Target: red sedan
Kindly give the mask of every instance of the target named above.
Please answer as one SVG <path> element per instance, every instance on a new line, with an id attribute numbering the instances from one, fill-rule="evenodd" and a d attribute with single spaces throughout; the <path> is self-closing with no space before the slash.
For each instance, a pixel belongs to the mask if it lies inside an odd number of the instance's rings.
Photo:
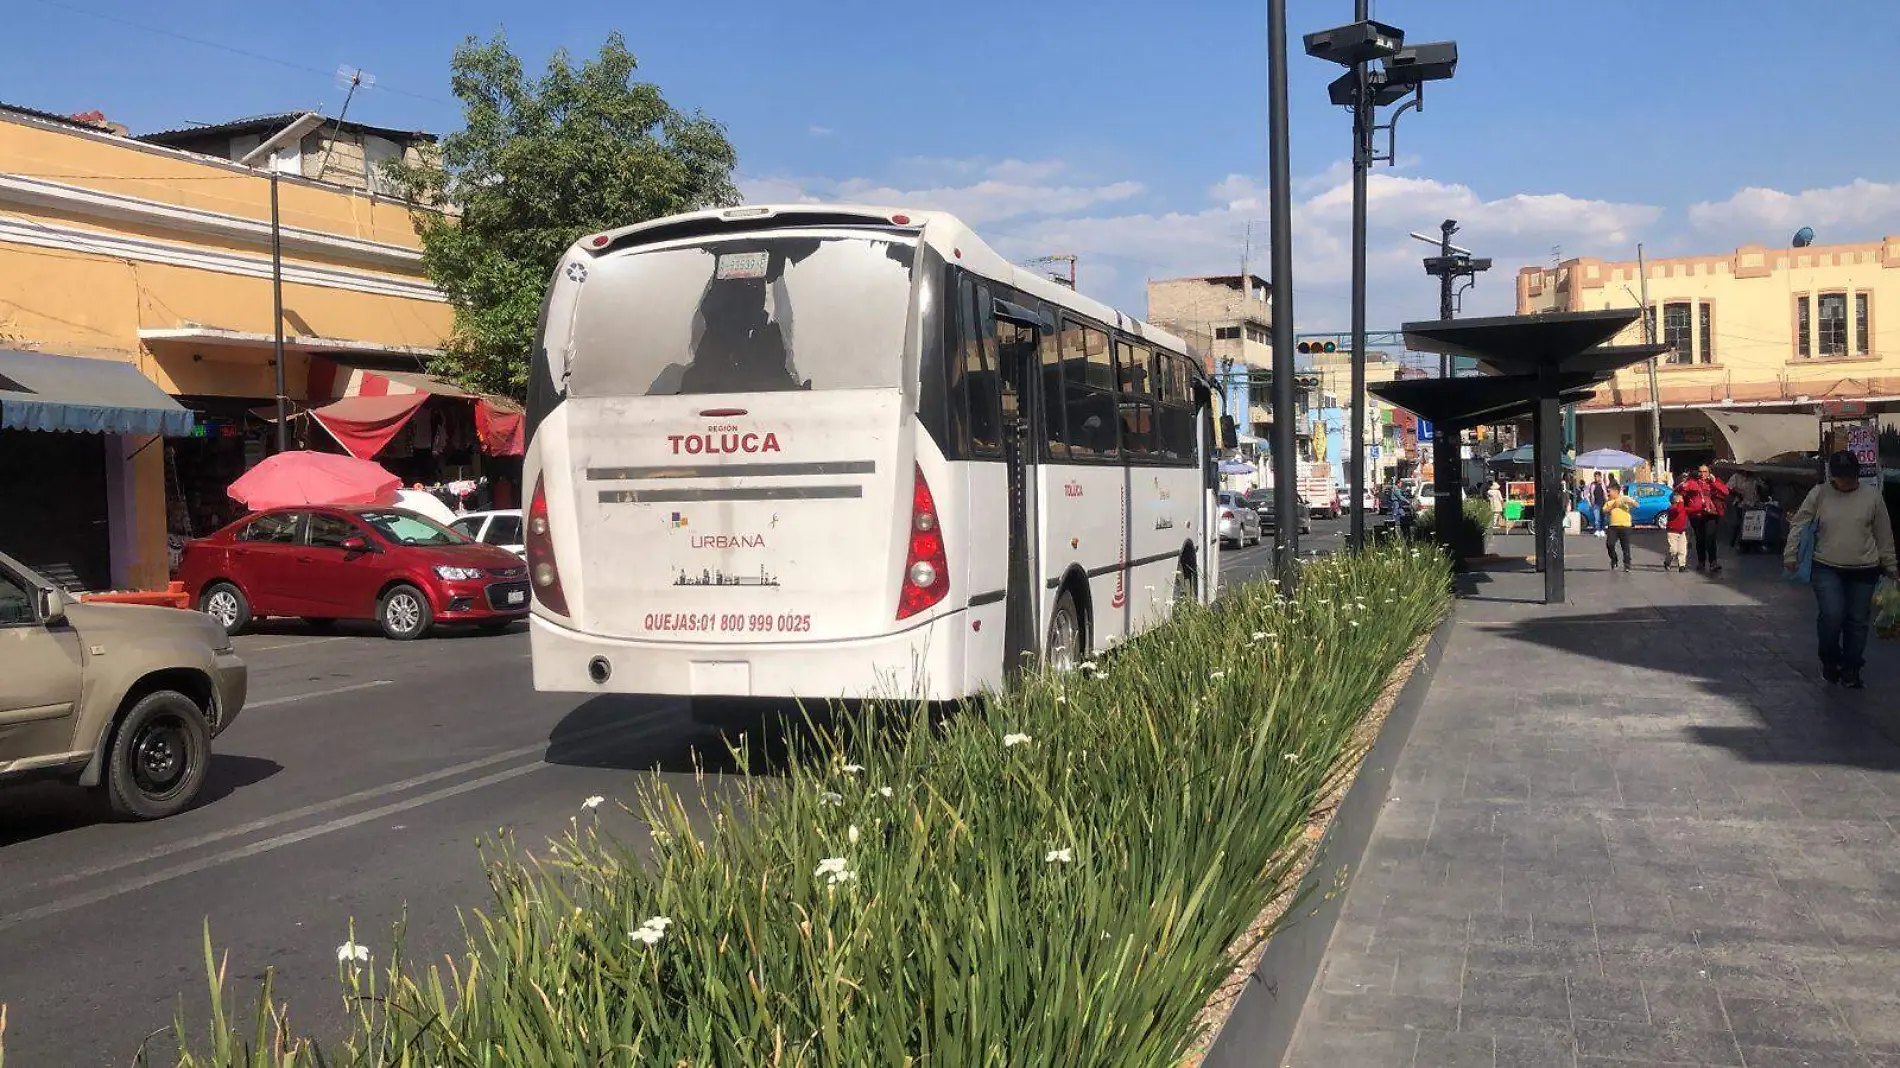
<path id="1" fill-rule="evenodd" d="M 208 537 L 187 543 L 178 575 L 201 609 L 234 635 L 257 619 L 270 616 L 302 617 L 317 626 L 339 619 L 374 619 L 389 638 L 416 640 L 437 624 L 470 624 L 497 631 L 529 614 L 527 568 L 517 556 L 494 546 L 481 544 L 421 516 L 391 507 L 287 507 L 251 514 Z"/>

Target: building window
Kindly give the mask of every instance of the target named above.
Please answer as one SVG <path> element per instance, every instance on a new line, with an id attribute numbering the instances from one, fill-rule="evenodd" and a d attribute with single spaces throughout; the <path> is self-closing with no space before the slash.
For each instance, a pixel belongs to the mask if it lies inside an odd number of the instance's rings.
<path id="1" fill-rule="evenodd" d="M 1700 363 L 1714 363 L 1714 353 L 1712 323 L 1712 305 L 1706 302 L 1698 305 L 1698 337 L 1700 348 Z"/>
<path id="2" fill-rule="evenodd" d="M 1812 355 L 1811 340 L 1810 301 L 1805 294 L 1796 298 L 1796 337 L 1798 358 L 1808 358 Z"/>
<path id="3" fill-rule="evenodd" d="M 1848 329 L 1847 298 L 1845 293 L 1822 293 L 1818 299 L 1818 351 L 1821 356 L 1842 356 L 1848 352 Z"/>
<path id="4" fill-rule="evenodd" d="M 1663 343 L 1675 350 L 1667 359 L 1673 364 L 1688 364 L 1694 362 L 1692 323 L 1692 305 L 1688 303 L 1669 303 L 1664 306 L 1663 323 Z"/>
<path id="5" fill-rule="evenodd" d="M 1245 329 L 1245 336 L 1248 341 L 1264 344 L 1269 342 L 1268 332 L 1263 328 L 1253 324 L 1246 324 Z"/>
<path id="6" fill-rule="evenodd" d="M 1214 328 L 1214 338 L 1217 340 L 1236 340 L 1240 338 L 1240 328 L 1237 326 L 1227 326 Z"/>
<path id="7" fill-rule="evenodd" d="M 1865 292 L 1855 294 L 1855 350 L 1858 355 L 1867 356 L 1871 351 L 1870 322 L 1870 294 Z"/>

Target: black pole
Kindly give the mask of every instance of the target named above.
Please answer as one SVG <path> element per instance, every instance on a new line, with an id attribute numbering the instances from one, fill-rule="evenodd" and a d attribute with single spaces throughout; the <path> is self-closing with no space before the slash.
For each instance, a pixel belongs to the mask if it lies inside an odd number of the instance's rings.
<path id="1" fill-rule="evenodd" d="M 276 451 L 280 453 L 288 451 L 288 399 L 286 395 L 286 381 L 284 345 L 281 246 L 281 231 L 279 211 L 279 182 L 274 159 L 270 176 L 271 239 L 273 307 L 276 437 Z"/>
<path id="2" fill-rule="evenodd" d="M 1441 225 L 1441 238 L 1440 257 L 1444 270 L 1440 277 L 1440 320 L 1454 319 L 1454 285 L 1456 278 L 1452 270 L 1453 256 L 1451 238 L 1458 228 L 1455 220 L 1446 220 Z M 1452 357 L 1448 354 L 1440 354 L 1440 378 L 1451 378 Z"/>
<path id="3" fill-rule="evenodd" d="M 1350 385 L 1351 422 L 1350 427 L 1350 521 L 1349 544 L 1354 549 L 1363 548 L 1365 532 L 1364 502 L 1366 361 L 1367 218 L 1368 180 L 1371 151 L 1372 104 L 1368 97 L 1367 62 L 1361 61 L 1353 66 L 1356 85 L 1353 110 L 1352 263 Z M 1369 18 L 1369 0 L 1355 0 L 1355 22 L 1365 23 Z"/>
<path id="4" fill-rule="evenodd" d="M 1539 538 L 1538 555 L 1545 576 L 1545 604 L 1562 604 L 1565 600 L 1565 510 L 1562 497 L 1561 466 L 1561 406 L 1554 382 L 1540 382 L 1537 408 L 1535 453 L 1536 475 L 1536 515 Z"/>
<path id="5" fill-rule="evenodd" d="M 1271 323 L 1273 428 L 1272 437 L 1276 511 L 1275 570 L 1285 589 L 1296 581 L 1299 532 L 1299 508 L 1295 420 L 1295 386 L 1286 21 L 1286 0 L 1268 0 L 1269 44 L 1269 103 L 1270 265 L 1272 293 Z"/>

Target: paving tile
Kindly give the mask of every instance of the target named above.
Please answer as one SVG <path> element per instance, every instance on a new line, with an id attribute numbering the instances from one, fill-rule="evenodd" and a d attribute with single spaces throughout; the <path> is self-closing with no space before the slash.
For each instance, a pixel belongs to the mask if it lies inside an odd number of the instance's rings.
<path id="1" fill-rule="evenodd" d="M 1900 991 L 1890 991 L 1883 995 L 1830 998 L 1830 1002 L 1843 1019 L 1849 1032 L 1865 1050 L 1900 1054 Z"/>
<path id="2" fill-rule="evenodd" d="M 1565 979 L 1562 975 L 1494 972 L 1468 967 L 1463 982 L 1461 1008 L 1470 1012 L 1556 1020 L 1567 1022 L 1571 1019 Z"/>
<path id="3" fill-rule="evenodd" d="M 1568 981 L 1571 1012 L 1574 1019 L 1648 1025 L 1651 1021 L 1641 982 L 1630 978 L 1599 978 L 1572 976 Z"/>
<path id="4" fill-rule="evenodd" d="M 1319 1026 L 1307 1026 L 1303 1019 L 1301 1030 L 1296 1036 L 1286 1062 L 1287 1068 L 1339 1068 L 1348 1064 L 1360 1068 L 1414 1068 L 1418 1037 L 1416 1032 Z"/>
<path id="5" fill-rule="evenodd" d="M 1719 1031 L 1728 1028 L 1727 1018 L 1719 995 L 1713 983 L 1708 981 L 1675 981 L 1645 980 L 1642 984 L 1646 1005 L 1653 1026 L 1678 1031 Z"/>
<path id="6" fill-rule="evenodd" d="M 1301 1016 L 1326 1027 L 1401 1030 L 1453 1030 L 1457 1028 L 1459 1002 L 1455 999 L 1372 993 L 1349 995 L 1320 991 L 1309 998 Z"/>
<path id="7" fill-rule="evenodd" d="M 1872 1068 L 1873 1063 L 1866 1055 L 1850 1050 L 1821 1051 L 1744 1045 L 1740 1048 L 1748 1068 Z"/>
<path id="8" fill-rule="evenodd" d="M 1490 1036 L 1459 1032 L 1424 1031 L 1419 1034 L 1414 1063 L 1417 1068 L 1495 1068 L 1495 1042 Z"/>
<path id="9" fill-rule="evenodd" d="M 1852 1037 L 1841 1025 L 1828 1005 L 1816 998 L 1794 998 L 1782 999 L 1724 996 L 1722 1000 L 1732 1030 L 1741 1043 L 1817 1050 L 1851 1048 L 1855 1044 Z"/>
<path id="10" fill-rule="evenodd" d="M 1649 1026 L 1622 1024 L 1598 1021 L 1577 1021 L 1576 1036 L 1580 1056 L 1615 1058 L 1647 1064 L 1682 1062 L 1695 1064 L 1736 1065 L 1743 1064 L 1734 1036 L 1726 1031 L 1691 1031 Z"/>
<path id="11" fill-rule="evenodd" d="M 1560 1039 L 1554 1038 L 1494 1038 L 1494 1068 L 1575 1068 L 1575 1040 L 1565 1037 Z"/>

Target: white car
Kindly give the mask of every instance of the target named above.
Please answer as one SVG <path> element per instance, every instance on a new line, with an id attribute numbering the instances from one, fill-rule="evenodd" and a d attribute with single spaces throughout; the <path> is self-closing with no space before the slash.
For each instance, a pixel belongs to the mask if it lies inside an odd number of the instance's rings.
<path id="1" fill-rule="evenodd" d="M 450 525 L 452 529 L 476 541 L 496 546 L 525 559 L 522 513 L 518 508 L 467 513 L 454 519 Z"/>

